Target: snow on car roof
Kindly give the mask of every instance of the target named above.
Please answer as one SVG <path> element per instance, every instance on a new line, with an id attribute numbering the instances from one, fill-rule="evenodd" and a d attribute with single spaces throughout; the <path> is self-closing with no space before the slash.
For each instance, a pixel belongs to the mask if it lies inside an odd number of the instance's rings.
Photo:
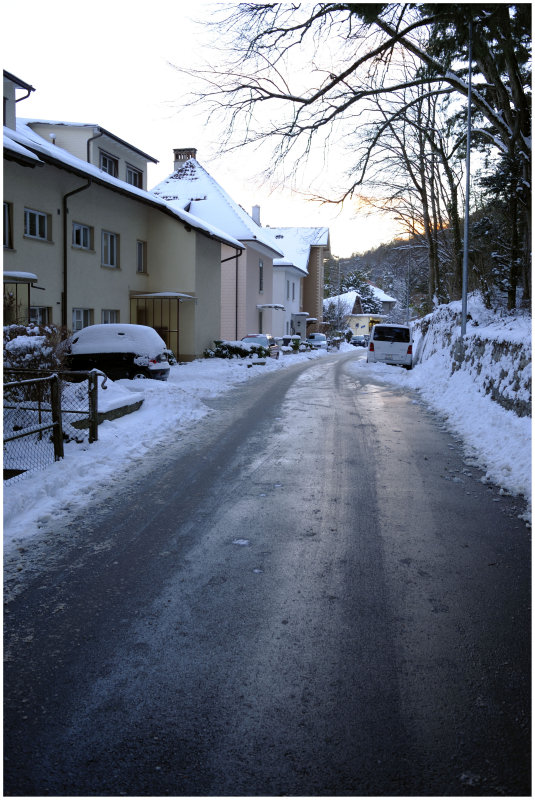
<path id="1" fill-rule="evenodd" d="M 164 341 L 154 329 L 147 326 L 132 324 L 99 324 L 84 328 L 73 335 L 71 342 L 71 350 L 73 354 L 87 354 L 97 352 L 102 353 L 125 352 L 134 352 L 139 355 L 153 355 L 162 351 L 166 346 Z"/>

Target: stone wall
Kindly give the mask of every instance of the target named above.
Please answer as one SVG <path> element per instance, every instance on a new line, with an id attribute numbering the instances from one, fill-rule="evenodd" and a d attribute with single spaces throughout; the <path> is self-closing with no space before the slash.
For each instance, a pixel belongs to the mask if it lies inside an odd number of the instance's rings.
<path id="1" fill-rule="evenodd" d="M 482 325 L 473 319 L 468 321 L 466 337 L 460 338 L 461 314 L 449 306 L 442 306 L 431 315 L 414 323 L 413 330 L 415 345 L 415 362 L 420 363 L 432 357 L 442 357 L 451 375 L 460 370 L 468 373 L 481 393 L 488 395 L 505 409 L 514 411 L 520 417 L 531 416 L 531 337 L 507 336 L 503 328 L 495 324 Z M 514 320 L 509 327 L 514 334 Z"/>

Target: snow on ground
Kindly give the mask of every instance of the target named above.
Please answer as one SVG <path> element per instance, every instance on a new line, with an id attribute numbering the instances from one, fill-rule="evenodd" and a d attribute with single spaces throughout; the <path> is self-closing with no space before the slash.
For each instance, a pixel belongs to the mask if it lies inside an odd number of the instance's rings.
<path id="1" fill-rule="evenodd" d="M 325 350 L 267 360 L 267 365 L 248 367 L 246 360 L 207 359 L 172 367 L 168 382 L 135 380 L 108 381 L 108 389 L 99 391 L 99 409 L 105 411 L 142 396 L 145 402 L 138 411 L 114 421 L 106 421 L 99 426 L 99 441 L 91 445 L 66 444 L 64 459 L 24 478 L 4 484 L 4 536 L 6 553 L 52 523 L 89 505 L 100 489 L 109 487 L 116 474 L 121 473 L 131 464 L 139 463 L 150 450 L 163 443 L 172 435 L 213 412 L 203 401 L 266 372 L 283 369 L 302 360 L 325 357 Z M 461 370 L 451 375 L 451 361 L 445 348 L 434 353 L 411 371 L 380 364 L 367 364 L 363 359 L 349 363 L 356 377 L 368 377 L 420 392 L 423 399 L 444 417 L 450 429 L 464 440 L 468 462 L 479 465 L 486 473 L 485 479 L 498 485 L 507 493 L 523 495 L 531 503 L 531 417 L 519 418 L 513 411 L 507 411 L 478 390 L 470 374 Z M 488 335 L 499 340 L 531 335 L 530 322 L 523 332 L 509 320 L 487 322 L 480 316 L 478 333 L 485 329 Z M 341 344 L 340 352 L 356 350 L 350 345 Z"/>

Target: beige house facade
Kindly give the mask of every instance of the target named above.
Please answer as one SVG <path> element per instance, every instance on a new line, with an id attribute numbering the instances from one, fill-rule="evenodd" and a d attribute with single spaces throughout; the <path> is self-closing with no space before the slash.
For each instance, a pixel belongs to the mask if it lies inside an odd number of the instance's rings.
<path id="1" fill-rule="evenodd" d="M 274 333 L 283 328 L 283 310 L 273 300 L 273 259 L 283 256 L 271 234 L 240 207 L 197 160 L 196 148 L 178 148 L 173 150 L 174 172 L 152 189 L 152 193 L 178 210 L 190 212 L 207 223 L 225 231 L 241 243 L 241 251 L 232 253 L 227 247 L 222 247 L 221 304 L 221 321 L 219 338 L 232 341 L 238 340 L 250 333 Z"/>
<path id="2" fill-rule="evenodd" d="M 179 212 L 147 192 L 147 163 L 154 159 L 98 126 L 17 119 L 13 108 L 17 90 L 25 91 L 28 85 L 4 71 L 4 217 L 4 321 L 28 321 L 59 324 L 71 331 L 96 323 L 129 322 L 153 326 L 182 361 L 198 357 L 221 333 L 221 305 L 222 245 L 231 257 L 242 251 L 239 242 L 185 212 Z"/>
<path id="3" fill-rule="evenodd" d="M 330 252 L 328 228 L 274 228 L 260 225 L 260 206 L 254 206 L 251 215 L 247 213 L 198 162 L 196 148 L 174 149 L 174 172 L 152 189 L 153 193 L 178 209 L 189 211 L 201 219 L 226 231 L 241 243 L 242 252 L 233 254 L 223 247 L 222 259 L 221 310 L 221 339 L 238 340 L 249 333 L 270 333 L 276 337 L 298 333 L 304 338 L 309 330 L 319 330 L 321 325 L 324 275 L 323 265 Z"/>

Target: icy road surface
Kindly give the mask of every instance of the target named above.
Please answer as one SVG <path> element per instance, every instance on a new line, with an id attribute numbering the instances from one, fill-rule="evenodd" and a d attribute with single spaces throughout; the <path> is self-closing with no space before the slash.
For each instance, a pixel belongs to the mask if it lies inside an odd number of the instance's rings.
<path id="1" fill-rule="evenodd" d="M 263 376 L 209 402 L 217 412 L 152 452 L 86 511 L 27 544 L 33 554 L 27 569 L 11 574 L 5 589 L 5 795 L 530 795 L 529 540 L 518 501 L 481 482 L 481 472 L 463 460 L 463 449 L 418 398 L 401 389 L 373 383 L 368 372 L 350 369 L 365 353 L 353 352 L 303 363 Z"/>

